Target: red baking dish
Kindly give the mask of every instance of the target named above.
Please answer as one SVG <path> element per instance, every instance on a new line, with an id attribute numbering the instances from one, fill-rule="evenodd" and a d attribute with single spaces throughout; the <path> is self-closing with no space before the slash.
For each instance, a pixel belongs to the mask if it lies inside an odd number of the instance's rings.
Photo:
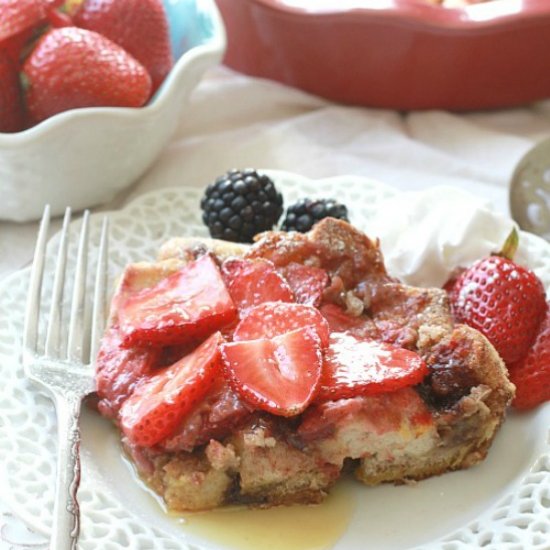
<path id="1" fill-rule="evenodd" d="M 494 0 L 461 8 L 445 8 L 431 4 L 424 0 L 217 0 L 227 28 L 228 44 L 225 60 L 227 65 L 246 74 L 273 79 L 335 101 L 374 107 L 406 110 L 439 108 L 459 111 L 514 106 L 550 97 L 550 0 Z"/>

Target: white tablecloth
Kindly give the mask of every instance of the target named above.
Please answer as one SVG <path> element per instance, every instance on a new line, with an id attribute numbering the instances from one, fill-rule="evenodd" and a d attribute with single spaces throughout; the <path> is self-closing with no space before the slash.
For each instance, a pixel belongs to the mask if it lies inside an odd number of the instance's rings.
<path id="1" fill-rule="evenodd" d="M 164 187 L 193 184 L 202 187 L 230 168 L 249 167 L 278 169 L 296 172 L 311 177 L 322 177 L 351 173 L 377 179 L 404 190 L 420 189 L 441 184 L 459 186 L 491 201 L 498 210 L 507 214 L 507 186 L 514 167 L 522 155 L 539 140 L 550 136 L 550 100 L 527 107 L 503 111 L 456 114 L 438 111 L 403 114 L 387 111 L 337 105 L 272 82 L 252 79 L 222 68 L 216 68 L 208 73 L 194 93 L 188 110 L 170 144 L 155 164 L 132 188 L 115 199 L 107 208 L 115 208 L 145 192 Z M 0 222 L 0 280 L 30 262 L 37 227 L 35 223 L 19 224 Z M 25 540 L 30 536 L 13 527 L 14 519 L 3 514 L 8 509 L 1 499 L 4 492 L 0 486 L 0 549 L 10 548 L 1 536 Z"/>

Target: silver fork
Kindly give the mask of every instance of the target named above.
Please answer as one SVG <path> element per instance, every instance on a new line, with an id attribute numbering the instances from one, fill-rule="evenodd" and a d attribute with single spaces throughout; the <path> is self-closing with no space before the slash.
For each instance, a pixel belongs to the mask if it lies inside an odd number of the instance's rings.
<path id="1" fill-rule="evenodd" d="M 27 303 L 24 329 L 22 358 L 26 376 L 49 394 L 55 405 L 58 425 L 57 473 L 54 503 L 52 532 L 50 550 L 67 550 L 76 548 L 79 532 L 80 522 L 77 492 L 80 480 L 80 468 L 79 449 L 80 442 L 79 417 L 82 399 L 95 390 L 93 364 L 98 348 L 100 336 L 104 327 L 106 307 L 108 227 L 108 219 L 104 219 L 99 246 L 96 275 L 93 294 L 91 324 L 89 320 L 86 288 L 89 232 L 89 211 L 84 212 L 78 244 L 75 277 L 68 323 L 63 318 L 64 286 L 68 276 L 66 267 L 71 215 L 69 207 L 65 212 L 53 280 L 52 298 L 43 348 L 39 321 L 47 238 L 50 219 L 50 208 L 46 206 L 40 225 L 32 268 Z M 66 327 L 68 331 L 66 341 L 63 332 Z"/>

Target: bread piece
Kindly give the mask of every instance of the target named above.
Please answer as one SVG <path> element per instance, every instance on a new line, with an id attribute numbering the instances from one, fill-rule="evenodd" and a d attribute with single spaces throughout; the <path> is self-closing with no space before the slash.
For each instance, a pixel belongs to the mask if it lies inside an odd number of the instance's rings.
<path id="1" fill-rule="evenodd" d="M 258 412 L 237 415 L 231 432 L 200 440 L 195 448 L 189 448 L 189 426 L 185 422 L 171 440 L 153 449 L 140 449 L 128 445 L 128 451 L 144 478 L 165 500 L 169 508 L 180 511 L 212 508 L 232 502 L 263 506 L 297 503 L 314 503 L 322 500 L 343 469 L 352 462 L 358 479 L 370 485 L 386 482 L 401 483 L 471 466 L 484 459 L 515 392 L 501 359 L 488 341 L 477 331 L 462 325 L 454 325 L 445 291 L 438 289 L 424 289 L 403 285 L 387 274 L 378 244 L 342 220 L 325 219 L 306 234 L 274 232 L 264 233 L 251 247 L 207 239 L 173 239 L 161 248 L 158 263 L 131 265 L 122 278 L 119 295 L 150 285 L 208 251 L 221 260 L 233 256 L 270 259 L 279 268 L 295 262 L 322 267 L 328 272 L 332 282 L 324 295 L 324 300 L 346 307 L 351 314 L 369 319 L 372 337 L 417 351 L 427 362 L 431 374 L 419 386 L 376 396 L 352 398 L 312 405 L 299 417 L 285 419 Z M 195 431 L 208 426 L 208 406 L 189 419 Z M 226 388 L 223 395 L 232 409 L 242 412 L 242 402 Z M 115 319 L 117 299 L 113 303 Z"/>

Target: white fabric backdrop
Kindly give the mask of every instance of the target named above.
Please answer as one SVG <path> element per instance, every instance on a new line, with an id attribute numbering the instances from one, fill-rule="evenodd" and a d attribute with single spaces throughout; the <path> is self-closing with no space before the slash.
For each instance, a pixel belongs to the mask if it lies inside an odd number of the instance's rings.
<path id="1" fill-rule="evenodd" d="M 313 177 L 321 177 L 350 173 L 371 177 L 403 189 L 418 189 L 440 184 L 456 185 L 489 199 L 503 212 L 507 212 L 507 185 L 514 166 L 523 153 L 539 140 L 550 135 L 550 101 L 512 110 L 463 114 L 452 114 L 440 111 L 418 112 L 404 115 L 394 112 L 336 105 L 275 83 L 244 77 L 224 68 L 216 68 L 208 73 L 193 95 L 189 109 L 172 141 L 153 167 L 129 191 L 116 199 L 110 206 L 115 207 L 146 191 L 184 183 L 202 186 L 232 167 L 248 167 L 282 169 Z M 0 223 L 0 276 L 11 272 L 30 260 L 36 224 Z"/>

